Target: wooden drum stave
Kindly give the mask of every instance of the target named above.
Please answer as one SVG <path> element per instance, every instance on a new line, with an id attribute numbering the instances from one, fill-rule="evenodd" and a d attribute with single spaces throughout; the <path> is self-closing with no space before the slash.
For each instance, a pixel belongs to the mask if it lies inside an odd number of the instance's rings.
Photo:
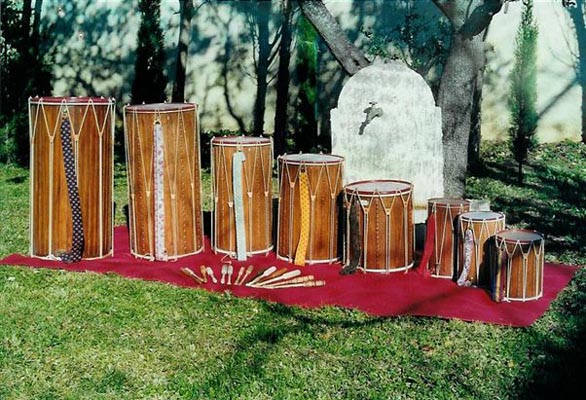
<path id="1" fill-rule="evenodd" d="M 344 187 L 344 199 L 346 210 L 346 221 L 347 225 L 346 234 L 345 265 L 358 256 L 352 242 L 359 240 L 361 244 L 360 255 L 363 270 L 369 272 L 391 272 L 407 270 L 413 266 L 414 240 L 413 209 L 413 201 L 412 197 L 413 185 L 409 182 L 397 180 L 373 180 L 350 183 Z M 358 205 L 359 214 L 357 230 L 361 235 L 351 235 L 353 228 L 350 223 L 350 217 L 354 204 Z"/>
<path id="2" fill-rule="evenodd" d="M 458 284 L 485 287 L 490 286 L 490 259 L 494 250 L 494 240 L 497 233 L 505 228 L 505 216 L 503 213 L 490 211 L 472 211 L 460 215 L 459 220 L 459 245 Z"/>
<path id="3" fill-rule="evenodd" d="M 211 157 L 213 201 L 212 228 L 211 242 L 213 251 L 236 257 L 238 250 L 236 241 L 241 240 L 245 245 L 245 255 L 267 253 L 273 248 L 272 229 L 273 212 L 272 199 L 272 140 L 267 138 L 238 136 L 240 137 L 213 137 L 211 143 Z M 242 162 L 242 168 L 235 172 L 242 174 L 240 189 L 242 193 L 240 199 L 235 199 L 234 163 L 235 156 L 239 156 L 238 162 Z M 235 201 L 240 202 L 243 210 L 243 221 L 242 226 L 237 226 L 236 207 Z"/>
<path id="4" fill-rule="evenodd" d="M 526 301 L 540 299 L 543 294 L 544 248 L 543 236 L 538 232 L 526 230 L 509 229 L 498 232 L 495 238 L 495 243 L 497 250 L 497 257 L 493 261 L 496 269 L 492 274 L 493 281 L 491 287 L 494 301 Z"/>
<path id="5" fill-rule="evenodd" d="M 201 181 L 197 105 L 189 103 L 161 103 L 154 104 L 126 106 L 124 110 L 124 123 L 126 154 L 128 174 L 130 242 L 131 253 L 136 257 L 160 260 L 175 259 L 203 251 L 203 229 L 201 203 Z"/>
<path id="6" fill-rule="evenodd" d="M 434 234 L 433 251 L 431 254 L 430 263 L 431 275 L 435 277 L 452 279 L 454 278 L 458 263 L 457 238 L 456 234 L 459 215 L 470 210 L 470 201 L 462 199 L 442 198 L 434 198 L 428 200 L 428 218 L 434 218 Z"/>
<path id="7" fill-rule="evenodd" d="M 279 157 L 280 182 L 277 239 L 277 257 L 291 262 L 299 256 L 298 252 L 302 251 L 301 259 L 302 263 L 308 263 L 333 262 L 339 259 L 338 242 L 338 199 L 343 187 L 343 166 L 344 158 L 340 156 L 321 154 L 293 154 Z M 308 191 L 301 190 L 300 179 L 307 179 Z M 305 249 L 300 249 L 300 243 L 306 242 L 300 239 L 302 234 L 308 236 Z M 302 221 L 304 211 L 308 213 L 308 223 L 306 227 Z M 302 203 L 307 204 L 307 210 L 302 209 Z"/>
<path id="8" fill-rule="evenodd" d="M 30 222 L 30 255 L 36 257 L 50 259 L 57 259 L 60 253 L 68 252 L 72 245 L 72 212 L 68 197 L 68 188 L 65 175 L 64 160 L 60 135 L 61 125 L 64 120 L 68 119 L 71 125 L 72 149 L 74 159 L 83 225 L 84 243 L 82 259 L 102 258 L 113 254 L 113 167 L 114 113 L 115 99 L 91 97 L 36 97 L 29 100 L 30 158 L 31 177 Z"/>

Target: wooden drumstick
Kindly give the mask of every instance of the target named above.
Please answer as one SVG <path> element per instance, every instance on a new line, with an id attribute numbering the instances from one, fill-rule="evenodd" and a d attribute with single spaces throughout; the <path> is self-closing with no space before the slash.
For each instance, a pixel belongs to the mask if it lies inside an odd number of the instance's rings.
<path id="1" fill-rule="evenodd" d="M 180 269 L 181 272 L 188 276 L 192 278 L 199 284 L 203 284 L 204 282 L 196 273 L 189 268 L 185 267 L 184 267 Z"/>
<path id="2" fill-rule="evenodd" d="M 202 277 L 203 283 L 207 283 L 207 276 L 206 269 L 205 265 L 201 265 L 200 267 L 200 271 L 202 275 Z"/>
<path id="3" fill-rule="evenodd" d="M 241 285 L 245 282 L 248 277 L 252 272 L 254 267 L 252 265 L 248 265 L 250 266 L 248 267 L 245 274 L 242 279 L 239 283 L 239 285 Z"/>
<path id="4" fill-rule="evenodd" d="M 272 266 L 263 271 L 263 272 L 248 283 L 247 282 L 246 286 L 252 286 L 262 279 L 267 277 L 276 271 L 276 266 Z"/>
<path id="5" fill-rule="evenodd" d="M 277 288 L 283 285 L 290 284 L 301 283 L 315 280 L 313 275 L 308 275 L 306 276 L 302 276 L 288 280 L 284 281 L 280 281 L 270 285 L 263 285 L 260 287 L 267 288 Z"/>
<path id="6" fill-rule="evenodd" d="M 210 278 L 214 284 L 217 284 L 218 282 L 214 275 L 213 271 L 211 267 L 206 267 L 206 272 L 207 274 Z"/>
<path id="7" fill-rule="evenodd" d="M 271 284 L 275 282 L 287 280 L 298 276 L 301 274 L 301 270 L 297 269 L 286 273 L 280 276 L 275 278 L 269 279 L 267 281 L 263 282 L 263 285 L 267 285 Z"/>
<path id="8" fill-rule="evenodd" d="M 316 287 L 325 286 L 326 282 L 323 280 L 318 280 L 316 281 L 309 281 L 301 283 L 295 283 L 283 285 L 275 286 L 277 287 L 272 287 L 272 289 L 291 288 L 296 287 Z"/>
<path id="9" fill-rule="evenodd" d="M 244 266 L 240 267 L 237 277 L 234 283 L 234 285 L 238 285 L 240 284 L 239 282 L 243 275 L 245 268 L 246 267 L 242 267 Z"/>
<path id="10" fill-rule="evenodd" d="M 261 279 L 256 282 L 256 285 L 262 285 L 266 280 L 275 278 L 282 275 L 288 271 L 289 270 L 285 267 L 272 273 L 269 275 Z"/>

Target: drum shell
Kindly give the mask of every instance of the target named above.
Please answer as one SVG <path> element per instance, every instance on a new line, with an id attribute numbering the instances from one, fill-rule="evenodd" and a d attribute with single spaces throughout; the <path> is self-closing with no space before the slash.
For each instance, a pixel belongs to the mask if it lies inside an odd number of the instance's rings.
<path id="1" fill-rule="evenodd" d="M 358 223 L 362 238 L 362 268 L 368 272 L 393 272 L 406 270 L 413 266 L 414 243 L 413 205 L 412 195 L 413 185 L 409 182 L 394 180 L 381 181 L 404 184 L 408 189 L 391 193 L 381 193 L 353 190 L 352 186 L 378 181 L 366 181 L 352 183 L 344 187 L 344 201 L 346 212 L 345 264 L 354 257 L 353 251 L 350 241 L 350 219 L 351 205 L 354 200 L 360 203 Z"/>
<path id="2" fill-rule="evenodd" d="M 457 233 L 458 215 L 470 211 L 470 201 L 461 199 L 438 198 L 428 200 L 428 218 L 435 217 L 435 224 L 433 250 L 430 260 L 430 267 L 432 276 L 451 279 L 454 278 L 458 263 L 458 252 L 457 247 L 458 239 Z"/>
<path id="3" fill-rule="evenodd" d="M 203 232 L 201 202 L 201 180 L 198 117 L 197 105 L 189 103 L 151 104 L 124 107 L 125 120 L 124 125 L 126 153 L 128 176 L 130 243 L 131 252 L 135 257 L 153 259 L 155 255 L 155 222 L 154 169 L 153 164 L 155 122 L 160 123 L 163 135 L 164 172 L 163 177 L 164 245 L 168 258 L 173 259 L 198 253 L 203 250 Z"/>
<path id="4" fill-rule="evenodd" d="M 505 214 L 494 212 L 479 212 L 469 212 L 461 214 L 459 218 L 459 230 L 458 234 L 459 240 L 458 246 L 459 250 L 459 254 L 458 276 L 462 274 L 465 261 L 465 235 L 467 230 L 472 230 L 473 240 L 469 273 L 467 278 L 471 285 L 482 287 L 489 287 L 491 279 L 491 259 L 494 255 L 495 249 L 495 234 L 505 228 Z"/>
<path id="5" fill-rule="evenodd" d="M 30 206 L 30 255 L 36 257 L 53 259 L 60 253 L 72 248 L 72 220 L 65 174 L 60 133 L 61 122 L 63 114 L 68 115 L 71 123 L 72 141 L 84 231 L 84 244 L 83 259 L 92 259 L 105 257 L 113 254 L 113 182 L 114 100 L 101 98 L 80 98 L 39 97 L 29 99 L 31 193 Z"/>
<path id="6" fill-rule="evenodd" d="M 213 198 L 212 235 L 211 239 L 212 249 L 217 252 L 236 256 L 236 226 L 233 202 L 233 156 L 238 151 L 244 152 L 242 189 L 243 191 L 244 228 L 246 239 L 246 254 L 250 255 L 270 252 L 273 248 L 273 240 L 272 167 L 272 140 L 267 138 L 253 137 L 213 137 L 211 143 L 212 186 Z"/>
<path id="7" fill-rule="evenodd" d="M 498 301 L 502 300 L 509 301 L 526 301 L 540 299 L 543 294 L 544 248 L 544 241 L 542 235 L 534 231 L 506 230 L 497 233 L 495 240 L 497 249 L 496 270 L 494 275 L 493 298 Z M 525 234 L 533 234 L 539 237 L 524 241 L 522 237 L 515 239 L 516 233 Z"/>
<path id="8" fill-rule="evenodd" d="M 343 188 L 343 157 L 332 155 L 305 154 L 300 155 L 283 156 L 279 158 L 279 168 L 280 172 L 277 249 L 277 257 L 290 261 L 294 259 L 299 242 L 301 227 L 301 214 L 299 182 L 299 173 L 303 170 L 307 175 L 309 183 L 310 201 L 309 213 L 310 219 L 309 240 L 305 259 L 305 263 L 333 262 L 339 259 L 339 236 L 338 232 L 339 210 L 339 196 Z"/>

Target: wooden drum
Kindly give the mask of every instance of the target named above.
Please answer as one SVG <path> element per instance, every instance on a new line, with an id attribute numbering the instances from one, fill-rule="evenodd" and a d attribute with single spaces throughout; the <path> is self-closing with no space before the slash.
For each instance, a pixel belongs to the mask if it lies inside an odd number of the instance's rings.
<path id="1" fill-rule="evenodd" d="M 468 285 L 489 287 L 490 282 L 490 259 L 496 233 L 505 228 L 505 215 L 499 212 L 485 211 L 472 211 L 460 215 L 459 220 L 459 251 L 458 284 L 466 286 Z"/>
<path id="2" fill-rule="evenodd" d="M 69 119 L 73 155 L 83 223 L 84 244 L 82 258 L 87 259 L 99 258 L 112 255 L 113 249 L 113 159 L 114 113 L 115 103 L 114 99 L 86 97 L 36 97 L 29 100 L 30 156 L 30 255 L 36 257 L 50 259 L 57 259 L 60 253 L 68 252 L 72 245 L 72 211 L 69 201 L 60 133 L 62 124 Z"/>
<path id="3" fill-rule="evenodd" d="M 279 157 L 280 179 L 277 245 L 277 257 L 290 261 L 296 260 L 309 263 L 332 262 L 338 260 L 338 197 L 343 187 L 342 179 L 344 158 L 340 156 L 320 154 L 296 154 Z"/>
<path id="4" fill-rule="evenodd" d="M 211 153 L 213 204 L 211 245 L 214 251 L 236 257 L 238 252 L 237 244 L 241 242 L 241 253 L 246 256 L 261 253 L 267 253 L 273 248 L 272 229 L 272 141 L 267 138 L 238 136 L 240 137 L 214 137 L 211 141 Z M 240 179 L 234 180 L 235 174 L 240 175 Z M 237 217 L 238 210 L 242 210 L 242 215 Z"/>
<path id="5" fill-rule="evenodd" d="M 353 259 L 360 257 L 363 271 L 372 272 L 392 272 L 406 270 L 413 266 L 414 236 L 412 192 L 414 186 L 409 182 L 397 180 L 373 180 L 371 181 L 360 181 L 346 185 L 344 189 L 344 196 L 346 211 L 346 247 L 345 260 L 346 266 Z M 359 213 L 357 229 L 352 227 L 350 214 L 357 207 Z M 359 251 L 355 245 L 357 241 L 361 244 Z M 352 231 L 359 232 L 359 235 L 352 234 Z"/>
<path id="6" fill-rule="evenodd" d="M 456 246 L 457 240 L 457 218 L 461 214 L 470 210 L 470 201 L 461 199 L 441 198 L 428 199 L 428 218 L 434 218 L 433 233 L 434 240 L 433 245 L 433 250 L 430 260 L 430 268 L 432 277 L 446 278 L 453 279 L 458 263 L 458 254 Z"/>
<path id="7" fill-rule="evenodd" d="M 131 253 L 137 257 L 164 261 L 198 253 L 203 250 L 203 232 L 201 202 L 201 186 L 198 117 L 197 105 L 188 103 L 153 104 L 126 106 L 124 110 L 124 123 L 126 154 L 128 174 L 130 240 Z"/>
<path id="8" fill-rule="evenodd" d="M 498 250 L 496 264 L 496 270 L 492 275 L 494 279 L 492 286 L 493 300 L 498 301 L 526 301 L 540 299 L 543 294 L 544 246 L 543 236 L 538 232 L 526 230 L 504 230 L 496 234 L 496 246 Z"/>

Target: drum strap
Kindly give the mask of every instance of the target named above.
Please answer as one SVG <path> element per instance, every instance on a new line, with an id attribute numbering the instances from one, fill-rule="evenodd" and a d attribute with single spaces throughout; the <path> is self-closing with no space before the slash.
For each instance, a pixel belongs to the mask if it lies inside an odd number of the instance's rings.
<path id="1" fill-rule="evenodd" d="M 71 124 L 69 118 L 65 117 L 62 122 L 60 131 L 64 165 L 72 220 L 72 246 L 70 252 L 61 254 L 61 259 L 67 263 L 76 262 L 81 260 L 85 243 L 84 236 L 83 221 L 80 203 L 79 190 L 77 180 L 71 137 Z"/>
<path id="2" fill-rule="evenodd" d="M 362 239 L 360 229 L 359 219 L 360 211 L 359 200 L 353 197 L 350 204 L 349 227 L 349 244 L 351 247 L 351 258 L 348 264 L 339 272 L 343 275 L 346 275 L 355 273 L 359 265 L 362 254 Z"/>
<path id="3" fill-rule="evenodd" d="M 155 256 L 155 260 L 168 261 L 168 256 L 165 247 L 165 213 L 164 190 L 164 173 L 165 173 L 163 128 L 160 122 L 154 123 L 153 141 L 154 139 L 153 152 L 154 196 L 154 206 Z"/>
<path id="4" fill-rule="evenodd" d="M 245 232 L 244 209 L 243 198 L 244 194 L 242 189 L 243 173 L 243 163 L 246 158 L 244 152 L 238 151 L 234 153 L 232 161 L 233 173 L 233 185 L 234 207 L 236 231 L 236 244 L 237 258 L 240 262 L 247 259 L 246 251 L 246 237 Z"/>
<path id="5" fill-rule="evenodd" d="M 300 210 L 301 211 L 300 220 L 300 233 L 298 245 L 296 251 L 294 263 L 296 265 L 304 265 L 309 241 L 310 227 L 310 206 L 309 183 L 308 175 L 306 171 L 300 171 L 299 176 Z"/>
<path id="6" fill-rule="evenodd" d="M 470 282 L 467 279 L 469 274 L 471 262 L 471 257 L 473 249 L 474 241 L 473 237 L 473 233 L 471 229 L 467 229 L 465 233 L 464 242 L 464 264 L 463 269 L 460 276 L 457 281 L 458 286 L 470 286 Z"/>
<path id="7" fill-rule="evenodd" d="M 430 277 L 429 262 L 431 258 L 432 253 L 434 249 L 435 236 L 436 226 L 436 214 L 432 213 L 428 218 L 426 226 L 426 236 L 423 254 L 420 262 L 417 268 L 419 274 L 424 277 Z"/>

